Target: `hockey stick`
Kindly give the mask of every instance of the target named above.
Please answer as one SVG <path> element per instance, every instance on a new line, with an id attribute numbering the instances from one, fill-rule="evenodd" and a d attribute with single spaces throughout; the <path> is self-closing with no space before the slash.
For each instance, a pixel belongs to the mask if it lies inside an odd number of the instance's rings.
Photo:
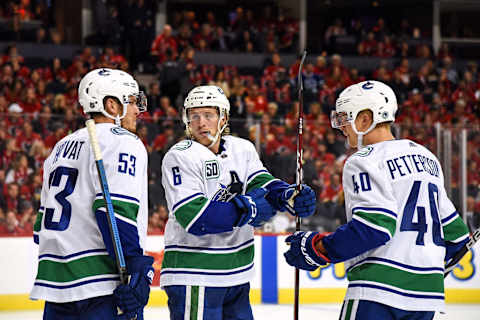
<path id="1" fill-rule="evenodd" d="M 303 90 L 302 71 L 304 62 L 307 54 L 307 50 L 304 50 L 299 67 L 298 76 L 298 84 L 299 88 L 298 95 L 299 99 L 298 122 L 297 150 L 296 157 L 297 162 L 296 175 L 296 189 L 293 195 L 290 199 L 291 202 L 293 202 L 294 197 L 301 191 L 301 185 L 303 181 Z M 295 267 L 294 299 L 294 320 L 298 320 L 299 312 L 299 269 Z M 296 215 L 296 226 L 295 230 L 298 231 L 300 230 L 301 222 L 301 218 Z M 293 207 L 293 203 L 291 203 L 291 207 Z"/>
<path id="2" fill-rule="evenodd" d="M 476 230 L 475 230 L 469 240 L 455 255 L 445 267 L 444 277 L 447 277 L 450 272 L 454 269 L 457 264 L 470 249 L 474 246 L 476 242 L 480 240 L 480 228 Z"/>
<path id="3" fill-rule="evenodd" d="M 107 216 L 109 229 L 112 240 L 116 260 L 116 264 L 120 277 L 120 282 L 123 284 L 128 284 L 128 277 L 126 263 L 124 257 L 118 229 L 112 203 L 107 180 L 103 163 L 102 155 L 98 141 L 95 123 L 93 119 L 86 120 L 86 125 L 94 155 L 95 160 L 100 184 L 102 189 L 103 197 L 106 204 Z M 132 320 L 137 319 L 136 315 Z"/>

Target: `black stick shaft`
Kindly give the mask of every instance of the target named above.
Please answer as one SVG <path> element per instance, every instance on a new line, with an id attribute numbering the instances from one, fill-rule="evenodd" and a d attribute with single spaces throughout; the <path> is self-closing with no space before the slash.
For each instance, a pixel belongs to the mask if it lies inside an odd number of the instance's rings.
<path id="1" fill-rule="evenodd" d="M 303 179 L 303 111 L 303 90 L 302 71 L 307 52 L 306 53 L 306 49 L 303 53 L 301 61 L 299 66 L 298 77 L 298 84 L 299 88 L 298 95 L 299 99 L 298 122 L 297 150 L 296 157 L 297 162 L 296 179 L 296 184 L 297 192 L 300 192 Z M 299 316 L 299 288 L 300 284 L 299 277 L 299 269 L 295 268 L 294 298 L 294 320 L 298 320 Z M 301 218 L 297 216 L 296 219 L 296 231 L 299 231 L 301 226 Z"/>

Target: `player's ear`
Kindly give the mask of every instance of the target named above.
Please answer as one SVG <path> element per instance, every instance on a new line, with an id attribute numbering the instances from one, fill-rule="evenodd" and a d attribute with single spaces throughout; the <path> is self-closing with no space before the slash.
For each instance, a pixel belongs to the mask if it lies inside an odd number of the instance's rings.
<path id="1" fill-rule="evenodd" d="M 368 110 L 363 110 L 365 111 L 360 112 L 358 117 L 360 121 L 360 125 L 359 129 L 362 131 L 363 131 L 369 128 L 373 122 L 373 115 L 372 111 Z"/>
<path id="2" fill-rule="evenodd" d="M 111 97 L 106 97 L 104 101 L 104 105 L 105 111 L 107 111 L 110 115 L 115 116 L 121 113 L 122 112 L 120 104 L 113 98 Z"/>

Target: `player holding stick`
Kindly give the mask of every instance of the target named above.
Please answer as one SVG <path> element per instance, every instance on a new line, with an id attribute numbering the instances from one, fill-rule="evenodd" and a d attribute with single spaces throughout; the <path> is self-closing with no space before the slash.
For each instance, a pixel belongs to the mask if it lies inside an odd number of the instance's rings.
<path id="1" fill-rule="evenodd" d="M 297 188 L 295 192 L 300 192 L 303 180 L 303 115 L 303 88 L 302 71 L 304 62 L 307 54 L 306 49 L 302 55 L 299 67 L 298 75 L 298 79 L 297 81 L 299 90 L 298 93 L 299 97 L 298 126 L 297 144 L 296 157 L 297 162 L 296 173 L 296 182 Z M 299 268 L 295 268 L 294 287 L 294 320 L 298 320 L 299 314 L 299 291 L 300 285 L 299 272 Z M 300 232 L 301 223 L 301 219 L 298 215 L 296 218 L 296 226 L 295 230 Z"/>
<path id="2" fill-rule="evenodd" d="M 34 238 L 39 245 L 39 256 L 38 271 L 30 298 L 46 300 L 43 319 L 49 320 L 60 319 L 80 320 L 87 319 L 143 319 L 143 309 L 149 298 L 150 284 L 153 277 L 152 258 L 142 253 L 146 238 L 148 212 L 147 185 L 147 154 L 144 145 L 135 134 L 137 116 L 146 109 L 146 100 L 137 83 L 129 74 L 119 70 L 97 69 L 84 76 L 79 85 L 79 101 L 84 111 L 94 120 L 100 149 L 103 153 L 105 174 L 107 179 L 117 227 L 119 232 L 120 243 L 130 281 L 122 285 L 115 263 L 116 255 L 107 216 L 103 190 L 98 178 L 97 168 L 86 128 L 78 130 L 59 141 L 45 162 L 40 210 L 34 228 Z M 117 315 L 117 307 L 123 312 Z"/>
<path id="3" fill-rule="evenodd" d="M 190 91 L 184 103 L 183 118 L 189 139 L 177 143 L 165 155 L 162 165 L 162 182 L 165 189 L 168 207 L 170 213 L 165 232 L 165 253 L 162 267 L 160 284 L 167 294 L 171 320 L 197 319 L 219 320 L 226 319 L 253 319 L 249 298 L 249 282 L 253 276 L 254 242 L 253 235 L 254 227 L 260 226 L 278 211 L 286 211 L 302 217 L 314 214 L 316 202 L 314 191 L 305 185 L 294 199 L 292 207 L 288 202 L 295 190 L 296 185 L 290 185 L 272 176 L 262 164 L 253 144 L 249 141 L 227 134 L 230 104 L 222 90 L 216 86 L 199 86 Z"/>
<path id="4" fill-rule="evenodd" d="M 345 163 L 343 174 L 343 186 L 345 193 L 345 204 L 348 223 L 338 228 L 334 233 L 299 232 L 286 238 L 291 245 L 285 256 L 290 265 L 307 270 L 313 270 L 330 262 L 334 263 L 345 261 L 349 285 L 342 309 L 340 319 L 358 320 L 377 319 L 403 319 L 432 320 L 436 311 L 444 311 L 444 261 L 449 261 L 468 240 L 468 229 L 445 193 L 443 173 L 438 159 L 426 148 L 410 140 L 395 140 L 391 132 L 391 124 L 394 120 L 397 109 L 396 96 L 389 86 L 377 81 L 365 81 L 346 88 L 336 101 L 336 108 L 331 117 L 332 127 L 342 130 L 350 146 L 359 149 Z"/>

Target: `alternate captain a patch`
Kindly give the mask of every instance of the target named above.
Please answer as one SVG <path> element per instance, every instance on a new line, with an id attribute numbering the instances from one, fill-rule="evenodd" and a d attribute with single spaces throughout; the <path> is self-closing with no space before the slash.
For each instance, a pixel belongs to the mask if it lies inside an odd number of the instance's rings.
<path id="1" fill-rule="evenodd" d="M 219 177 L 220 175 L 220 169 L 219 164 L 217 160 L 209 160 L 204 162 L 204 171 L 205 177 L 207 180 L 220 178 Z"/>

